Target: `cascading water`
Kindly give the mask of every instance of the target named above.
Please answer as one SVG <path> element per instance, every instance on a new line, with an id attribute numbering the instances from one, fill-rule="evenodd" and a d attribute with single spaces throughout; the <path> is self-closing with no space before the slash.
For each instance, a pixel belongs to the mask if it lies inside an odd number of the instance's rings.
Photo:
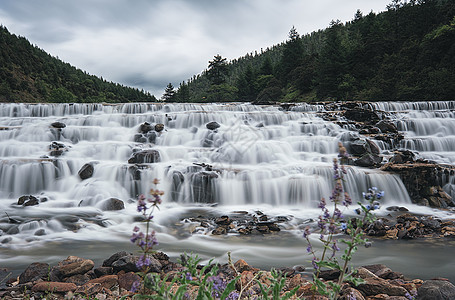
<path id="1" fill-rule="evenodd" d="M 338 143 L 358 134 L 340 123 L 325 120 L 318 114 L 325 109 L 323 105 L 302 104 L 285 111 L 273 106 L 258 106 L 246 104 L 128 104 L 114 105 L 90 104 L 0 104 L 0 247 L 4 250 L 0 257 L 8 264 L 20 264 L 33 260 L 52 261 L 52 257 L 77 253 L 62 253 L 66 250 L 103 256 L 122 248 L 128 248 L 128 238 L 137 216 L 135 200 L 139 194 L 147 194 L 155 177 L 161 180 L 159 188 L 165 191 L 163 206 L 156 216 L 155 223 L 162 249 L 171 254 L 191 250 L 212 257 L 221 257 L 228 250 L 246 257 L 253 263 L 267 265 L 267 260 L 288 247 L 301 246 L 300 242 L 292 241 L 300 231 L 299 223 L 318 216 L 317 204 L 322 197 L 329 198 L 333 184 L 332 160 L 337 156 Z M 455 162 L 455 121 L 453 113 L 455 102 L 426 103 L 371 103 L 369 107 L 388 112 L 392 121 L 406 135 L 399 147 L 417 150 L 422 157 L 450 164 Z M 186 217 L 198 214 L 220 215 L 239 210 L 255 211 L 260 210 L 272 216 L 286 216 L 294 219 L 285 228 L 291 239 L 283 238 L 282 245 L 264 239 L 229 237 L 225 239 L 203 235 L 182 234 Z M 399 176 L 377 170 L 347 166 L 345 187 L 355 202 L 361 201 L 361 193 L 373 185 L 387 192 L 382 206 L 399 205 L 413 206 Z M 39 205 L 25 207 L 17 204 L 18 197 L 32 195 L 38 199 Z M 141 132 L 141 125 L 145 122 L 164 125 L 164 130 Z M 125 208 L 117 211 L 105 208 L 112 198 L 123 200 Z M 83 181 L 78 173 L 86 163 L 93 167 L 93 175 Z M 287 258 L 275 261 L 278 265 L 299 263 Z M 373 141 L 385 152 L 392 149 L 382 141 Z M 259 247 L 264 251 L 262 259 L 253 255 Z M 304 263 L 305 256 L 293 253 Z"/>

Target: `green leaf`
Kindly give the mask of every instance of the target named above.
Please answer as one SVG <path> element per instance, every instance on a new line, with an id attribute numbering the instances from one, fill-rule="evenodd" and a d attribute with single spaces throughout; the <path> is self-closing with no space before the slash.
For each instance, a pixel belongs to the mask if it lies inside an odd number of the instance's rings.
<path id="1" fill-rule="evenodd" d="M 239 280 L 240 276 L 238 276 L 236 277 L 228 283 L 225 289 L 221 295 L 220 298 L 221 300 L 225 300 L 229 295 L 231 292 L 235 290 L 235 285 L 238 280 Z"/>

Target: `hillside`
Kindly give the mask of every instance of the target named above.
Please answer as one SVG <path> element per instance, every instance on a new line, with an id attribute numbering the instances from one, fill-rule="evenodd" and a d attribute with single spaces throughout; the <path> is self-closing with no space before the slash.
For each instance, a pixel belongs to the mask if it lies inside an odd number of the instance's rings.
<path id="1" fill-rule="evenodd" d="M 183 102 L 250 101 L 260 103 L 279 101 L 363 100 L 377 101 L 398 100 L 455 100 L 455 2 L 450 0 L 431 0 L 407 1 L 393 0 L 384 12 L 377 14 L 372 12 L 366 15 L 359 11 L 355 13 L 353 20 L 344 24 L 334 20 L 327 29 L 300 36 L 296 29 L 292 27 L 287 41 L 256 53 L 252 53 L 229 62 L 216 61 L 217 55 L 206 70 L 183 83 L 165 100 Z M 222 70 L 222 81 L 214 82 L 211 73 L 218 71 Z"/>
<path id="2" fill-rule="evenodd" d="M 149 93 L 133 88 L 110 82 L 87 73 L 70 65 L 50 55 L 36 46 L 31 45 L 27 39 L 10 33 L 5 26 L 0 26 L 0 102 L 127 102 L 156 101 L 155 97 Z"/>

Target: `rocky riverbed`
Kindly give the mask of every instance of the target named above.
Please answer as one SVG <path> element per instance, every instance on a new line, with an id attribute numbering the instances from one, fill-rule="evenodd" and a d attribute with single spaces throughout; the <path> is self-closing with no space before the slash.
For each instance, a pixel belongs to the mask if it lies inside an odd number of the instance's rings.
<path id="1" fill-rule="evenodd" d="M 0 275 L 4 278 L 0 290 L 1 299 L 94 299 L 130 299 L 135 294 L 131 292 L 132 284 L 139 279 L 136 263 L 140 257 L 124 251 L 113 254 L 99 266 L 95 266 L 93 260 L 71 256 L 54 266 L 44 263 L 34 262 L 16 278 L 8 278 L 8 270 L 0 270 Z M 420 299 L 455 299 L 455 286 L 445 278 L 438 278 L 425 280 L 406 278 L 399 272 L 393 270 L 381 264 L 358 267 L 356 277 L 363 279 L 364 283 L 357 286 L 347 283 L 343 284 L 341 292 L 341 299 L 392 299 L 397 300 Z M 243 291 L 243 298 L 253 299 L 261 295 L 259 283 L 266 287 L 272 285 L 273 279 L 270 270 L 261 270 L 250 265 L 240 258 L 235 263 L 218 265 L 219 271 L 213 280 L 224 286 L 239 274 L 240 278 L 236 284 L 236 292 Z M 297 287 L 297 294 L 291 299 L 328 299 L 321 296 L 313 297 L 311 276 L 300 266 L 279 269 L 286 276 L 285 283 L 281 293 L 283 295 Z M 185 266 L 179 263 L 171 261 L 165 253 L 157 252 L 150 255 L 152 272 L 159 273 L 162 279 L 167 278 L 169 285 L 174 276 L 182 276 L 186 271 Z M 330 270 L 321 272 L 320 278 L 325 281 L 332 281 L 338 279 L 339 273 Z M 185 296 L 189 299 L 195 299 L 199 287 L 195 283 L 189 285 Z M 170 290 L 174 292 L 178 289 L 179 285 L 175 283 Z M 198 271 L 202 269 L 203 265 L 198 265 Z"/>

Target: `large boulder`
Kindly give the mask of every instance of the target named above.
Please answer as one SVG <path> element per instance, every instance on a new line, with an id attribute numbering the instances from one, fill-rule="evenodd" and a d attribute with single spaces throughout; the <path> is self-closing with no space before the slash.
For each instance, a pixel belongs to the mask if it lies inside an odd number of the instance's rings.
<path id="1" fill-rule="evenodd" d="M 360 158 L 354 161 L 354 164 L 361 167 L 375 167 L 382 163 L 383 158 L 380 156 L 372 154 L 367 153 L 367 154 L 362 155 Z"/>
<path id="2" fill-rule="evenodd" d="M 152 130 L 153 130 L 153 128 L 151 124 L 147 122 L 143 122 L 145 123 L 141 124 L 139 128 L 139 132 L 144 134 Z"/>
<path id="3" fill-rule="evenodd" d="M 379 121 L 380 120 L 380 116 L 375 112 L 371 110 L 364 109 L 359 107 L 354 107 L 354 108 L 346 110 L 344 113 L 344 117 L 348 119 L 349 120 L 360 122 L 371 123 L 375 123 Z"/>
<path id="4" fill-rule="evenodd" d="M 40 279 L 46 279 L 49 273 L 49 268 L 50 268 L 49 264 L 45 263 L 34 262 L 28 266 L 24 272 L 20 274 L 19 279 L 19 283 L 22 284 L 24 283 L 36 281 Z"/>
<path id="5" fill-rule="evenodd" d="M 102 210 L 107 211 L 112 211 L 121 210 L 125 208 L 124 202 L 122 200 L 115 198 L 110 198 L 101 202 L 99 206 Z"/>
<path id="6" fill-rule="evenodd" d="M 426 280 L 418 290 L 417 300 L 444 300 L 455 299 L 455 286 L 451 282 L 443 280 Z"/>
<path id="7" fill-rule="evenodd" d="M 19 198 L 17 203 L 18 205 L 27 206 L 34 206 L 39 204 L 40 203 L 39 199 L 35 197 L 32 195 L 24 195 Z"/>

